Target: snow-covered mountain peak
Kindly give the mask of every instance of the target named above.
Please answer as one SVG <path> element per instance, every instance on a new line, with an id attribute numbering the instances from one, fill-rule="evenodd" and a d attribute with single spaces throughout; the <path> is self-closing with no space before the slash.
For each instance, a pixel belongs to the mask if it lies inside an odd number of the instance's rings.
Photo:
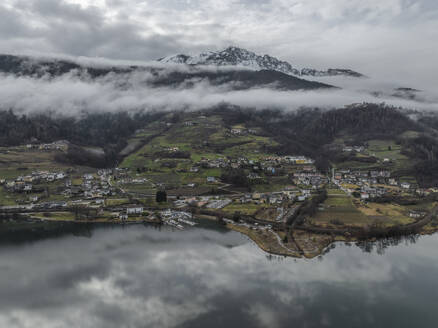
<path id="1" fill-rule="evenodd" d="M 194 65 L 232 66 L 242 66 L 254 70 L 269 70 L 278 71 L 289 75 L 302 76 L 327 76 L 342 75 L 358 77 L 364 76 L 362 74 L 346 69 L 329 69 L 325 71 L 321 71 L 307 68 L 299 69 L 293 66 L 289 63 L 278 59 L 269 55 L 260 55 L 242 48 L 230 46 L 223 50 L 214 52 L 211 51 L 192 56 L 181 54 L 166 57 L 159 59 L 160 62 L 165 63 L 170 63 Z"/>

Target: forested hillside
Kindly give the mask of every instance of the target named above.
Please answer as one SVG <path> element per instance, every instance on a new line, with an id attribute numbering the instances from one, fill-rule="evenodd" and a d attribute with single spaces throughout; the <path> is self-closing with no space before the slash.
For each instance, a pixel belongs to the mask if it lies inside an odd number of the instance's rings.
<path id="1" fill-rule="evenodd" d="M 417 121 L 411 120 L 403 111 L 383 104 L 363 104 L 332 110 L 325 110 L 308 108 L 293 112 L 286 112 L 278 110 L 256 110 L 223 104 L 201 112 L 205 115 L 219 115 L 228 128 L 234 125 L 243 124 L 249 127 L 258 128 L 259 133 L 273 138 L 277 143 L 270 151 L 279 154 L 301 154 L 314 158 L 319 169 L 327 172 L 333 164 L 351 160 L 350 155 L 341 152 L 338 143 L 359 145 L 364 144 L 369 140 L 392 140 L 401 146 L 402 154 L 412 160 L 412 166 L 405 169 L 410 171 L 405 173 L 416 177 L 421 185 L 431 185 L 438 182 L 438 143 L 436 126 L 437 118 L 433 116 L 428 119 L 421 118 Z M 132 114 L 126 112 L 112 113 L 83 113 L 80 117 L 54 116 L 48 114 L 20 115 L 11 110 L 0 111 L 0 146 L 11 146 L 29 143 L 41 143 L 67 139 L 72 144 L 68 153 L 58 160 L 80 164 L 88 162 L 95 166 L 101 167 L 114 165 L 116 161 L 121 159 L 120 151 L 126 147 L 128 140 L 137 129 L 144 128 L 147 124 L 157 121 L 170 124 L 185 121 L 186 112 L 159 113 L 147 112 Z M 104 151 L 104 156 L 98 156 L 86 152 L 82 149 L 87 146 L 100 147 Z M 361 160 L 373 161 L 372 157 Z M 404 137 L 408 131 L 411 137 Z"/>

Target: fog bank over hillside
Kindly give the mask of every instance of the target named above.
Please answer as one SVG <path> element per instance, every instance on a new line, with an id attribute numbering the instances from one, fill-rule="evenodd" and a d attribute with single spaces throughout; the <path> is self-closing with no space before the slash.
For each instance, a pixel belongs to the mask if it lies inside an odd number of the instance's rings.
<path id="1" fill-rule="evenodd" d="M 0 75 L 0 104 L 3 109 L 12 109 L 26 113 L 30 113 L 49 110 L 58 113 L 74 115 L 84 111 L 104 111 L 173 110 L 197 110 L 213 106 L 223 102 L 244 107 L 250 107 L 258 109 L 271 108 L 278 108 L 286 110 L 295 110 L 301 107 L 310 107 L 333 108 L 360 102 L 385 102 L 392 105 L 421 110 L 434 110 L 438 108 L 437 101 L 431 98 L 427 101 L 421 102 L 392 97 L 384 94 L 375 97 L 359 86 L 351 84 L 349 89 L 343 89 L 308 91 L 287 91 L 275 90 L 275 86 L 242 90 L 234 90 L 236 86 L 231 83 L 213 87 L 207 80 L 189 80 L 186 85 L 176 87 L 151 87 L 149 82 L 156 78 L 148 71 L 136 71 L 132 73 L 120 74 L 109 73 L 103 77 L 93 79 L 89 77 L 74 73 L 65 74 L 55 78 L 44 77 L 40 78 L 28 77 L 19 77 L 11 75 Z"/>

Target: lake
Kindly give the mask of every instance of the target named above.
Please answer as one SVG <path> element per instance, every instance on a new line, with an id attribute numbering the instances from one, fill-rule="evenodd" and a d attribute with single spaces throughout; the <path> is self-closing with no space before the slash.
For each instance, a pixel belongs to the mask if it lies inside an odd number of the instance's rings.
<path id="1" fill-rule="evenodd" d="M 205 225 L 177 232 L 166 226 L 159 228 L 141 225 L 69 228 L 31 238 L 31 234 L 25 234 L 7 241 L 3 240 L 0 246 L 0 327 L 261 327 L 435 327 L 438 319 L 438 235 L 413 238 L 397 242 L 385 241 L 377 245 L 369 243 L 359 246 L 340 243 L 324 255 L 311 260 L 275 257 L 267 255 L 245 236 L 213 225 Z"/>

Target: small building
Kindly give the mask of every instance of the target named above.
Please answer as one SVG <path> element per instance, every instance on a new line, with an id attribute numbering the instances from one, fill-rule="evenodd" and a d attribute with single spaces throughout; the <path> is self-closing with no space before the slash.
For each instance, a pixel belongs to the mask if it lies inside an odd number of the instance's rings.
<path id="1" fill-rule="evenodd" d="M 364 200 L 371 198 L 369 197 L 371 196 L 367 193 L 363 192 L 362 194 L 361 192 L 361 199 Z"/>
<path id="2" fill-rule="evenodd" d="M 211 176 L 210 176 L 208 177 L 207 178 L 207 182 L 212 183 L 216 182 L 216 178 Z"/>
<path id="3" fill-rule="evenodd" d="M 239 128 L 233 128 L 232 130 L 231 128 L 231 133 L 234 134 L 239 135 L 243 134 L 244 130 Z"/>
<path id="4" fill-rule="evenodd" d="M 132 207 L 128 207 L 126 210 L 126 214 L 130 215 L 131 214 L 142 214 L 144 209 L 142 209 L 144 208 L 139 206 L 139 207 L 134 206 Z"/>
<path id="5" fill-rule="evenodd" d="M 409 214 L 410 217 L 413 218 L 417 219 L 420 218 L 424 217 L 426 214 L 424 212 L 416 211 L 411 211 Z"/>
<path id="6" fill-rule="evenodd" d="M 250 179 L 258 179 L 262 178 L 257 174 L 252 172 L 248 174 L 247 178 Z"/>
<path id="7" fill-rule="evenodd" d="M 84 174 L 83 178 L 86 180 L 93 180 L 94 178 L 92 174 Z"/>
<path id="8" fill-rule="evenodd" d="M 31 184 L 27 184 L 23 186 L 25 187 L 22 189 L 26 192 L 28 192 L 32 191 L 32 186 Z"/>
<path id="9" fill-rule="evenodd" d="M 253 193 L 252 195 L 252 199 L 255 200 L 260 200 L 261 198 L 261 194 L 259 193 Z"/>
<path id="10" fill-rule="evenodd" d="M 62 172 L 61 173 L 57 173 L 56 175 L 56 179 L 59 180 L 63 179 L 67 176 Z"/>
<path id="11" fill-rule="evenodd" d="M 404 189 L 410 189 L 411 184 L 410 186 L 410 184 L 406 182 L 403 182 L 399 185 Z"/>
<path id="12" fill-rule="evenodd" d="M 391 177 L 388 181 L 389 184 L 393 186 L 396 186 L 397 184 L 397 183 L 396 179 L 392 178 Z"/>

